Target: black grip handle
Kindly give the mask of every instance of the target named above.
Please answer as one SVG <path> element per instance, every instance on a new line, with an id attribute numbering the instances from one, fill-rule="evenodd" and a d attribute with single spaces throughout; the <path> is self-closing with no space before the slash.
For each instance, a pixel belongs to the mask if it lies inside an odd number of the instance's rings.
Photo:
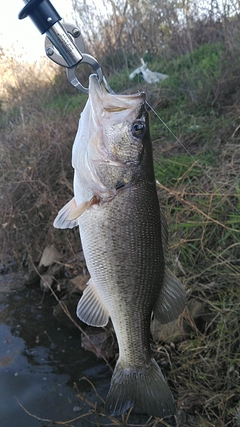
<path id="1" fill-rule="evenodd" d="M 43 34 L 49 30 L 54 24 L 62 19 L 58 13 L 49 0 L 30 0 L 20 12 L 18 16 L 19 19 L 23 19 L 28 16 L 30 17 L 38 29 Z"/>

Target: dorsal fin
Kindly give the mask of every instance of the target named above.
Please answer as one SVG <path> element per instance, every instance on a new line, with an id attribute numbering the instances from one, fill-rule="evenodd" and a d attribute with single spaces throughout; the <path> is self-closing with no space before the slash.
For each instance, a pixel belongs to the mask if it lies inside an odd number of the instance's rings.
<path id="1" fill-rule="evenodd" d="M 162 324 L 167 323 L 177 318 L 181 314 L 185 307 L 186 301 L 186 294 L 182 284 L 174 275 L 169 269 L 165 269 L 165 273 L 163 286 L 158 300 L 157 301 L 153 312 L 157 320 Z"/>

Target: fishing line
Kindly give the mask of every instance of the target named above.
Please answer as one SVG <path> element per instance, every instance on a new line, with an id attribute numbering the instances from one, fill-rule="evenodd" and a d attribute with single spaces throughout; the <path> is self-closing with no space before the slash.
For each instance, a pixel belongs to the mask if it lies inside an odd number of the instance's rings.
<path id="1" fill-rule="evenodd" d="M 166 128 L 169 132 L 185 151 L 194 161 L 200 169 L 209 180 L 216 188 L 218 191 L 220 195 L 224 196 L 224 194 L 222 191 L 213 179 L 202 166 L 194 157 L 188 149 L 184 145 L 181 141 L 176 135 L 169 127 L 167 124 L 148 102 L 146 101 L 145 101 L 147 106 L 148 106 L 160 121 Z M 236 213 L 240 215 L 240 211 L 238 210 L 236 206 L 234 206 L 232 202 L 228 199 L 229 202 L 232 207 L 235 211 Z"/>

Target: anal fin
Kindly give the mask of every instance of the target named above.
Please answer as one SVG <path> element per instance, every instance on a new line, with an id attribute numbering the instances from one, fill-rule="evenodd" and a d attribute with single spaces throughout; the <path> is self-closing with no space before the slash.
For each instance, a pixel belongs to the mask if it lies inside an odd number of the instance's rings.
<path id="1" fill-rule="evenodd" d="M 109 314 L 107 310 L 103 304 L 91 279 L 89 280 L 88 285 L 84 291 L 82 296 L 78 304 L 76 313 L 79 319 L 85 323 L 92 326 L 101 327 L 106 326 L 108 322 L 109 318 Z"/>
<path id="2" fill-rule="evenodd" d="M 186 294 L 182 284 L 174 275 L 169 269 L 165 269 L 165 273 L 163 286 L 158 300 L 153 311 L 156 318 L 162 324 L 170 322 L 177 318 L 181 314 L 185 307 L 186 303 Z"/>

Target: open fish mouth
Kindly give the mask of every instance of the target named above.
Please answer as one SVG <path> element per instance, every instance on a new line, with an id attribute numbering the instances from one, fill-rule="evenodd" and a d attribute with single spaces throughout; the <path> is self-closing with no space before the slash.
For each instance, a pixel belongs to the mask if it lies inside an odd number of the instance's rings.
<path id="1" fill-rule="evenodd" d="M 143 91 L 130 95 L 118 94 L 112 93 L 110 94 L 105 88 L 104 84 L 99 82 L 98 76 L 96 74 L 92 74 L 89 78 L 89 99 L 92 105 L 95 106 L 100 103 L 102 107 L 106 112 L 115 113 L 122 112 L 126 110 L 131 110 L 141 106 L 141 105 L 145 104 L 146 96 Z"/>

